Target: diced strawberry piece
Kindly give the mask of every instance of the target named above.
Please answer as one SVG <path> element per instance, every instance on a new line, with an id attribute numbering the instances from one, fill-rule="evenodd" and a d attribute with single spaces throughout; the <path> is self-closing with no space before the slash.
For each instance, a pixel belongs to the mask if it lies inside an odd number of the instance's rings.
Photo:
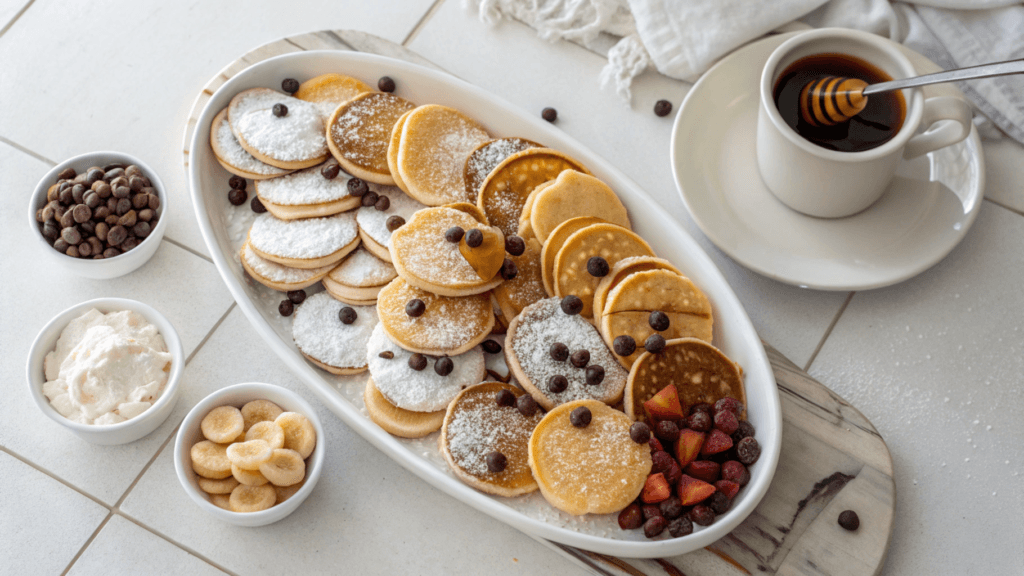
<path id="1" fill-rule="evenodd" d="M 683 506 L 692 506 L 701 502 L 708 498 L 716 490 L 713 485 L 687 475 L 683 474 L 678 485 L 678 495 Z"/>
<path id="2" fill-rule="evenodd" d="M 667 420 L 676 421 L 685 417 L 685 413 L 681 404 L 676 386 L 674 384 L 670 384 L 657 393 L 650 399 L 643 403 L 644 409 L 648 417 L 651 421 L 660 420 Z"/>
<path id="3" fill-rule="evenodd" d="M 676 443 L 676 453 L 677 459 L 681 468 L 685 468 L 690 463 L 694 461 L 697 457 L 705 440 L 705 434 L 691 429 L 684 429 L 680 432 L 680 436 Z"/>
<path id="4" fill-rule="evenodd" d="M 730 449 L 733 445 L 731 437 L 718 429 L 713 429 L 704 442 L 700 452 L 700 456 L 707 456 L 720 453 Z"/>
<path id="5" fill-rule="evenodd" d="M 750 479 L 750 474 L 747 468 L 741 463 L 735 460 L 726 461 L 722 466 L 721 473 L 721 478 L 735 483 L 741 487 L 746 485 Z"/>
<path id="6" fill-rule="evenodd" d="M 739 423 L 737 417 L 733 412 L 726 410 L 722 410 L 715 413 L 714 418 L 714 428 L 720 430 L 726 434 L 731 435 L 739 429 Z"/>
<path id="7" fill-rule="evenodd" d="M 672 489 L 663 474 L 659 473 L 648 476 L 641 495 L 643 502 L 649 504 L 655 504 L 668 499 L 671 495 Z"/>
<path id="8" fill-rule="evenodd" d="M 733 499 L 740 489 L 739 484 L 728 480 L 719 480 L 713 484 L 718 491 L 731 500 Z"/>
<path id="9" fill-rule="evenodd" d="M 711 484 L 719 480 L 720 470 L 720 465 L 715 462 L 703 460 L 698 460 L 689 464 L 684 470 L 685 474 Z"/>

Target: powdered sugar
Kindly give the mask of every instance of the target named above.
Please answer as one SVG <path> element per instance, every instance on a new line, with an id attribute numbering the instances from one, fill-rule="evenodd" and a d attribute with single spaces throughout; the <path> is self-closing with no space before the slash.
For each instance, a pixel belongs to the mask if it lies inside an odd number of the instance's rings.
<path id="1" fill-rule="evenodd" d="M 227 121 L 225 116 L 213 127 L 218 149 L 216 151 L 220 160 L 239 170 L 255 174 L 268 175 L 280 175 L 287 174 L 288 170 L 275 167 L 267 164 L 257 159 L 247 152 L 238 142 Z"/>
<path id="2" fill-rule="evenodd" d="M 524 374 L 534 386 L 543 391 L 556 405 L 579 399 L 602 399 L 608 396 L 610 390 L 622 390 L 628 374 L 614 357 L 595 328 L 579 315 L 570 316 L 561 310 L 559 298 L 548 298 L 530 305 L 521 312 L 515 333 L 506 340 L 506 354 L 513 354 L 520 365 Z M 548 350 L 555 341 L 565 344 L 571 353 L 584 349 L 590 352 L 589 365 L 601 365 L 605 370 L 605 376 L 602 382 L 594 387 L 585 383 L 585 368 L 577 368 L 568 361 L 555 361 Z M 556 375 L 566 376 L 569 386 L 561 393 L 552 393 L 547 388 L 548 379 Z"/>
<path id="3" fill-rule="evenodd" d="M 322 164 L 280 177 L 256 182 L 255 186 L 260 197 L 274 204 L 285 205 L 305 205 L 332 202 L 348 196 L 347 182 L 351 178 L 342 173 L 333 179 L 327 179 L 320 172 Z"/>
<path id="4" fill-rule="evenodd" d="M 492 319 L 490 298 L 487 294 L 462 297 L 438 296 L 411 286 L 402 279 L 398 279 L 382 289 L 377 303 L 382 322 L 391 333 L 400 335 L 400 339 L 423 350 L 436 350 L 447 351 L 462 348 L 487 333 L 489 324 Z M 425 302 L 426 313 L 414 319 L 404 311 L 407 302 L 415 298 Z"/>
<path id="5" fill-rule="evenodd" d="M 392 264 L 382 261 L 363 247 L 359 247 L 339 265 L 328 274 L 329 278 L 341 284 L 354 287 L 374 287 L 383 285 L 395 278 L 397 274 Z"/>
<path id="6" fill-rule="evenodd" d="M 423 371 L 416 371 L 409 367 L 410 352 L 403 349 L 387 336 L 382 325 L 378 325 L 370 336 L 366 361 L 371 375 L 379 391 L 393 404 L 404 409 L 421 412 L 430 412 L 444 409 L 461 390 L 482 380 L 485 373 L 483 353 L 479 346 L 475 347 L 463 354 L 451 357 L 455 369 L 447 376 L 439 376 L 434 369 L 435 358 L 428 356 L 428 365 Z M 380 358 L 380 352 L 392 352 L 393 358 Z"/>
<path id="7" fill-rule="evenodd" d="M 345 159 L 359 166 L 371 169 L 380 169 L 387 173 L 386 156 L 391 137 L 392 129 L 400 116 L 414 107 L 412 103 L 393 95 L 385 93 L 373 93 L 348 104 L 330 127 L 331 138 L 342 153 Z"/>
<path id="8" fill-rule="evenodd" d="M 400 239 L 393 247 L 392 254 L 405 270 L 419 278 L 433 284 L 448 286 L 459 283 L 468 284 L 480 284 L 481 278 L 461 253 L 457 243 L 448 242 L 445 238 L 445 231 L 453 226 L 460 226 L 467 230 L 473 227 L 476 222 L 471 216 L 451 208 L 440 207 L 418 212 L 401 230 Z"/>
<path id="9" fill-rule="evenodd" d="M 254 90 L 238 95 L 230 111 L 230 124 L 236 136 L 258 151 L 276 160 L 285 162 L 306 160 L 326 155 L 328 151 L 323 117 L 316 105 L 270 90 Z M 278 103 L 286 105 L 289 112 L 283 117 L 274 116 L 272 109 Z"/>
<path id="10" fill-rule="evenodd" d="M 321 292 L 307 298 L 295 313 L 293 325 L 293 339 L 300 350 L 307 355 L 327 365 L 340 368 L 359 368 L 366 365 L 367 343 L 374 329 L 379 324 L 375 306 L 354 306 L 357 316 L 356 320 L 351 324 L 344 324 L 339 317 L 340 310 L 347 305 L 335 299 L 325 292 Z"/>
<path id="11" fill-rule="evenodd" d="M 360 229 L 372 239 L 385 248 L 389 248 L 392 233 L 388 229 L 386 223 L 388 218 L 394 215 L 400 216 L 408 222 L 416 211 L 427 207 L 409 196 L 396 187 L 379 185 L 370 183 L 369 188 L 380 196 L 389 197 L 390 205 L 389 210 L 381 211 L 372 206 L 358 208 L 356 217 Z"/>
<path id="12" fill-rule="evenodd" d="M 490 142 L 474 151 L 466 161 L 466 184 L 473 192 L 471 201 L 475 202 L 477 193 L 488 175 L 504 160 L 513 154 L 536 146 L 529 141 L 519 138 L 501 138 Z"/>
<path id="13" fill-rule="evenodd" d="M 247 264 L 256 274 L 274 283 L 291 284 L 305 282 L 322 275 L 329 271 L 334 265 L 330 265 L 318 268 L 308 269 L 301 269 L 285 266 L 268 260 L 255 253 L 247 243 L 243 246 L 241 254 Z"/>
<path id="14" fill-rule="evenodd" d="M 496 481 L 502 478 L 531 477 L 527 456 L 529 439 L 538 422 L 543 418 L 544 413 L 538 410 L 532 417 L 526 418 L 514 406 L 506 407 L 498 406 L 495 400 L 495 392 L 469 390 L 458 402 L 451 413 L 445 432 L 447 447 L 454 463 L 468 474 L 486 479 L 493 477 Z M 496 450 L 503 453 L 508 459 L 506 468 L 499 475 L 489 472 L 486 461 L 486 454 Z"/>
<path id="15" fill-rule="evenodd" d="M 354 214 L 350 212 L 322 218 L 315 218 L 285 221 L 278 219 L 268 212 L 257 217 L 250 230 L 249 241 L 252 247 L 262 252 L 285 258 L 309 259 L 322 257 L 334 253 L 355 240 L 357 236 L 357 228 Z"/>
<path id="16" fill-rule="evenodd" d="M 444 200 L 448 202 L 468 201 L 463 174 L 467 156 L 478 146 L 491 138 L 486 132 L 454 110 L 439 106 L 425 106 L 411 113 L 404 126 L 398 161 L 404 180 L 417 197 Z M 430 130 L 416 130 L 418 120 L 422 117 L 428 117 L 424 121 Z"/>

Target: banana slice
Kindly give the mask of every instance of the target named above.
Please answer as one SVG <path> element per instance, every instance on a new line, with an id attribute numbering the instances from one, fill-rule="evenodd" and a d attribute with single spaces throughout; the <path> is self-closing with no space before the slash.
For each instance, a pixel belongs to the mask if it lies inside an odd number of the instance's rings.
<path id="1" fill-rule="evenodd" d="M 283 412 L 274 421 L 283 429 L 285 437 L 284 448 L 296 451 L 304 459 L 310 455 L 316 445 L 316 431 L 310 421 L 303 415 L 292 412 Z"/>
<path id="2" fill-rule="evenodd" d="M 201 429 L 205 437 L 209 440 L 218 443 L 228 443 L 234 441 L 243 431 L 243 418 L 241 413 L 237 408 L 230 406 L 222 406 L 214 409 L 204 417 L 201 423 Z"/>
<path id="3" fill-rule="evenodd" d="M 232 491 L 229 501 L 230 509 L 235 512 L 245 513 L 248 512 L 255 512 L 267 509 L 273 506 L 276 501 L 276 493 L 273 487 L 269 485 L 253 486 L 240 485 Z"/>
<path id="4" fill-rule="evenodd" d="M 207 439 L 194 445 L 190 452 L 193 470 L 200 476 L 211 479 L 218 480 L 231 476 L 231 463 L 226 454 L 226 446 L 212 442 Z"/>
<path id="5" fill-rule="evenodd" d="M 260 465 L 260 471 L 273 485 L 285 487 L 293 485 L 302 481 L 305 476 L 305 462 L 302 456 L 296 451 L 288 449 L 275 449 L 271 458 L 266 462 Z"/>
<path id="6" fill-rule="evenodd" d="M 281 408 L 272 402 L 262 399 L 247 402 L 241 409 L 244 425 L 244 430 L 247 431 L 256 423 L 263 421 L 274 421 L 283 411 Z"/>
<path id="7" fill-rule="evenodd" d="M 240 484 L 248 486 L 259 486 L 269 483 L 268 479 L 258 470 L 248 470 L 242 469 L 232 464 L 231 469 L 231 473 L 234 479 L 238 481 Z"/>
<path id="8" fill-rule="evenodd" d="M 227 447 L 226 454 L 232 465 L 245 470 L 255 470 L 259 469 L 261 464 L 268 461 L 271 457 L 274 449 L 265 441 L 261 439 L 255 439 L 234 443 Z"/>
<path id="9" fill-rule="evenodd" d="M 263 440 L 273 449 L 281 448 L 284 446 L 285 438 L 283 429 L 273 421 L 260 421 L 248 428 L 245 436 L 245 440 L 249 441 L 258 439 Z"/>
<path id="10" fill-rule="evenodd" d="M 304 484 L 305 478 L 304 480 L 290 486 L 274 486 L 277 494 L 277 503 L 282 503 L 294 495 Z"/>
<path id="11" fill-rule="evenodd" d="M 239 485 L 239 481 L 232 477 L 219 480 L 215 480 L 201 477 L 197 479 L 200 488 L 205 492 L 209 494 L 225 495 L 230 494 L 235 487 Z"/>
<path id="12" fill-rule="evenodd" d="M 231 511 L 230 502 L 230 494 L 211 494 L 210 499 L 211 503 L 212 503 L 220 508 Z"/>

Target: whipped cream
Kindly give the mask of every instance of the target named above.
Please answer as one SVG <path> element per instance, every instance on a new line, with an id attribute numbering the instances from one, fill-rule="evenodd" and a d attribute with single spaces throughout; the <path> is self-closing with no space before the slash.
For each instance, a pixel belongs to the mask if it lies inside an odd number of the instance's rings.
<path id="1" fill-rule="evenodd" d="M 152 406 L 163 391 L 170 373 L 172 357 L 159 330 L 135 311 L 121 311 L 104 314 L 94 308 L 70 322 L 62 332 L 53 351 L 44 358 L 45 383 L 42 390 L 55 410 L 68 419 L 82 424 L 111 425 L 134 418 Z"/>

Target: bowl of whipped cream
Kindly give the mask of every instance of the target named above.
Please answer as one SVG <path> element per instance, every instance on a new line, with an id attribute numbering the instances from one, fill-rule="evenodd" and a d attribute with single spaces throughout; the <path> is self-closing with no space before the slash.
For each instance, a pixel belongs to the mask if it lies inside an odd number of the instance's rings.
<path id="1" fill-rule="evenodd" d="M 40 332 L 31 346 L 27 363 L 27 378 L 31 396 L 44 414 L 90 443 L 106 445 L 126 444 L 146 436 L 162 424 L 171 413 L 179 396 L 184 357 L 181 341 L 170 322 L 152 307 L 130 299 L 100 298 L 81 303 L 65 310 L 52 319 Z"/>

